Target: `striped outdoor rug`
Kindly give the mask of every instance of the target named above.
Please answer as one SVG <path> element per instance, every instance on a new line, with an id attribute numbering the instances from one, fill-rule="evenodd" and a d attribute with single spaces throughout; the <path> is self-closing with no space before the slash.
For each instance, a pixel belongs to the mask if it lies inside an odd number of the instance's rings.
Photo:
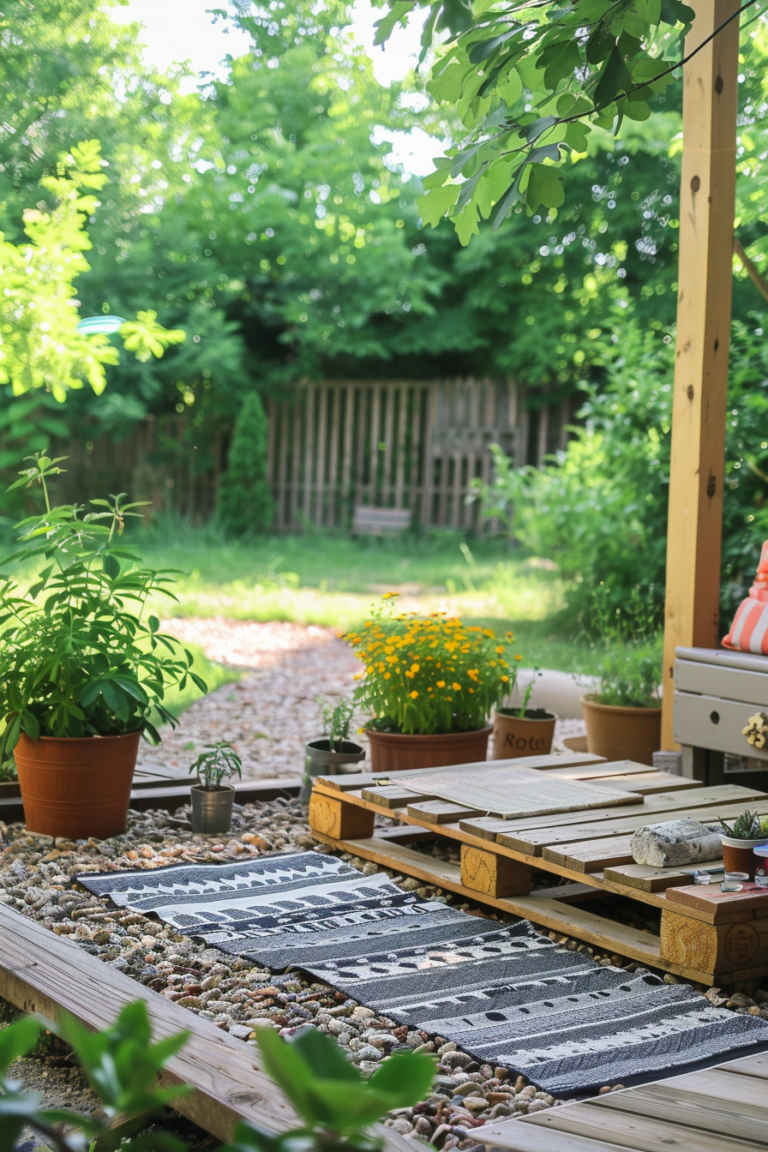
<path id="1" fill-rule="evenodd" d="M 555 1096 L 592 1091 L 606 1084 L 630 1084 L 768 1048 L 768 1022 L 715 1007 L 688 985 L 665 985 L 656 975 L 598 966 L 586 955 L 558 947 L 526 922 L 504 927 L 399 889 L 384 875 L 365 876 L 336 857 L 313 852 L 274 855 L 229 865 L 179 865 L 164 869 L 80 874 L 78 881 L 94 893 L 142 913 L 153 914 L 179 930 L 230 953 L 251 957 L 273 969 L 300 968 L 397 1022 L 449 1039 L 483 1063 L 506 1066 Z"/>

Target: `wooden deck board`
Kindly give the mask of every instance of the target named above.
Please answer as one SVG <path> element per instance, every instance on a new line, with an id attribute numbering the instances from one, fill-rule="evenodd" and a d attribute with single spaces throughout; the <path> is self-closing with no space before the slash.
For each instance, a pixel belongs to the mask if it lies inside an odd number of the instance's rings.
<path id="1" fill-rule="evenodd" d="M 172 1107 L 220 1140 L 230 1140 L 237 1121 L 250 1121 L 275 1134 L 296 1126 L 297 1116 L 273 1081 L 261 1069 L 259 1054 L 255 1049 L 91 955 L 71 941 L 11 909 L 0 904 L 0 995 L 22 1011 L 39 1013 L 54 1021 L 63 1008 L 89 1028 L 97 1029 L 111 1023 L 125 1005 L 139 999 L 146 1001 L 155 1041 L 186 1029 L 192 1034 L 184 1048 L 168 1062 L 158 1081 L 164 1088 L 190 1083 L 194 1091 L 175 1100 Z M 413 1152 L 413 1144 L 384 1126 L 378 1129 L 389 1152 Z"/>
<path id="2" fill-rule="evenodd" d="M 515 1152 L 604 1152 L 608 1149 L 631 1149 L 635 1152 L 765 1152 L 768 1147 L 768 1092 L 764 1081 L 768 1074 L 768 1055 L 760 1054 L 735 1061 L 609 1094 L 515 1120 L 489 1123 L 468 1133 L 470 1140 Z"/>

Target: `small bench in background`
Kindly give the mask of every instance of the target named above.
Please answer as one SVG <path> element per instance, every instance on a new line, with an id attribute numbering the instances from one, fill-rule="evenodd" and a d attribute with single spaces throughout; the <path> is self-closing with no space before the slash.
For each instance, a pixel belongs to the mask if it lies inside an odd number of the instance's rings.
<path id="1" fill-rule="evenodd" d="M 411 511 L 403 508 L 383 508 L 371 506 L 357 505 L 354 509 L 352 528 L 352 535 L 366 535 L 373 536 L 396 535 L 409 529 L 411 524 Z"/>

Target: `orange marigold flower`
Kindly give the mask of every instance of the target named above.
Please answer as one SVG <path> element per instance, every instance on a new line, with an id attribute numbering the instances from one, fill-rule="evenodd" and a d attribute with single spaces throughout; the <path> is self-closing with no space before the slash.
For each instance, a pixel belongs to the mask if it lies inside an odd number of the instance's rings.
<path id="1" fill-rule="evenodd" d="M 409 693 L 411 699 L 416 699 L 419 695 L 418 691 L 414 690 Z"/>
<path id="2" fill-rule="evenodd" d="M 444 680 L 440 680 L 438 681 L 437 682 L 437 687 L 441 689 L 445 687 L 445 682 Z"/>
<path id="3" fill-rule="evenodd" d="M 519 654 L 517 656 L 516 654 L 514 658 L 516 661 L 520 661 L 522 660 L 522 656 Z"/>
<path id="4" fill-rule="evenodd" d="M 503 655 L 505 649 L 503 645 L 498 645 L 495 650 L 497 654 L 502 655 Z"/>
<path id="5" fill-rule="evenodd" d="M 387 680 L 391 678 L 391 674 L 389 672 L 385 672 L 384 675 L 384 679 Z"/>
<path id="6" fill-rule="evenodd" d="M 461 685 L 458 683 L 454 682 L 452 685 L 452 690 L 457 691 L 461 690 Z"/>
<path id="7" fill-rule="evenodd" d="M 510 678 L 506 675 L 502 675 L 500 678 L 502 682 L 508 682 Z"/>

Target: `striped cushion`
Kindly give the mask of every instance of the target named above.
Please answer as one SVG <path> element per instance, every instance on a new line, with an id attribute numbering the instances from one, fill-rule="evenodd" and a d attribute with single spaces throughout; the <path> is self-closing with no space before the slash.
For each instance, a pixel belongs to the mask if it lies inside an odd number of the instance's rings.
<path id="1" fill-rule="evenodd" d="M 724 647 L 768 656 L 768 601 L 749 598 L 742 601 L 736 613 L 729 633 L 722 641 Z"/>

